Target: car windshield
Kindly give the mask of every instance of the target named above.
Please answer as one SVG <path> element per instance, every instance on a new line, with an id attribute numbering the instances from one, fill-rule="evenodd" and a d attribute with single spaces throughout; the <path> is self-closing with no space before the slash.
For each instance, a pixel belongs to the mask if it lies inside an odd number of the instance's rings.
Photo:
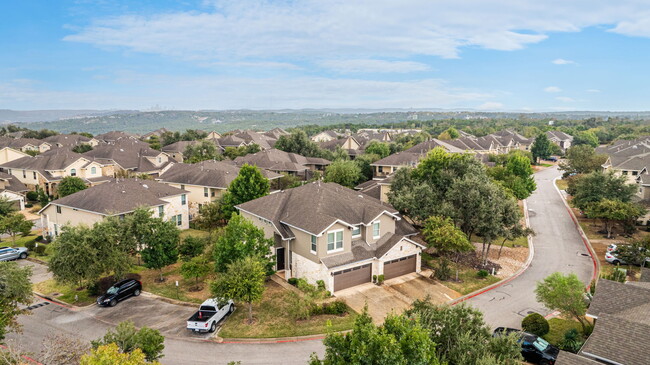
<path id="1" fill-rule="evenodd" d="M 118 292 L 119 288 L 115 286 L 112 287 L 107 290 L 107 294 L 112 295 L 112 294 L 116 294 Z"/>
<path id="2" fill-rule="evenodd" d="M 533 341 L 533 346 L 538 349 L 538 350 L 543 352 L 544 351 L 548 348 L 549 344 L 548 342 L 541 338 L 537 338 L 537 339 L 534 343 Z"/>

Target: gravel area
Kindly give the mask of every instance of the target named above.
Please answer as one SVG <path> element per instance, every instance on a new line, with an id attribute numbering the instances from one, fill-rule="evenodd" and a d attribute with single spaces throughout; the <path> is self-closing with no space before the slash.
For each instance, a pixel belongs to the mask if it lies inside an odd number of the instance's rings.
<path id="1" fill-rule="evenodd" d="M 498 255 L 500 246 L 492 244 L 488 257 L 489 261 L 495 262 L 501 266 L 501 269 L 495 276 L 502 279 L 512 275 L 523 266 L 527 259 L 529 254 L 529 249 L 525 247 L 510 248 L 506 247 L 502 248 L 501 256 Z M 474 243 L 477 250 L 477 254 L 480 255 L 482 248 L 482 243 Z"/>

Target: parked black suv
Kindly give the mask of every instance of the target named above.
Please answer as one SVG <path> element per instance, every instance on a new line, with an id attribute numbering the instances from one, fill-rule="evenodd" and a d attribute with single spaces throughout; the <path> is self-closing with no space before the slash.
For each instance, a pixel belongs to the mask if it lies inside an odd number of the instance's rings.
<path id="1" fill-rule="evenodd" d="M 126 279 L 115 284 L 107 290 L 105 294 L 101 296 L 97 299 L 97 304 L 101 306 L 109 306 L 113 307 L 120 301 L 125 299 L 131 296 L 139 296 L 142 290 L 142 285 L 140 281 L 133 279 Z"/>
<path id="2" fill-rule="evenodd" d="M 519 339 L 518 341 L 521 345 L 522 349 L 521 353 L 526 361 L 534 364 L 545 365 L 551 365 L 555 364 L 559 352 L 558 348 L 550 344 L 544 339 L 533 334 L 516 329 L 510 328 L 499 327 L 494 331 L 493 336 L 507 335 L 513 332 L 519 334 Z"/>

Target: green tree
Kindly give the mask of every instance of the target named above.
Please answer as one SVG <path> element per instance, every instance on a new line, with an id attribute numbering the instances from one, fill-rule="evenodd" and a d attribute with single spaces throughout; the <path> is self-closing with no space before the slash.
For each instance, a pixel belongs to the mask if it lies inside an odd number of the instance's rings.
<path id="1" fill-rule="evenodd" d="M 219 298 L 228 298 L 238 302 L 243 302 L 247 304 L 248 308 L 248 323 L 253 324 L 252 303 L 257 302 L 261 299 L 265 289 L 265 280 L 267 276 L 265 265 L 265 261 L 253 256 L 246 256 L 227 265 L 226 271 L 220 275 L 211 283 L 211 291 L 214 297 Z"/>
<path id="2" fill-rule="evenodd" d="M 589 145 L 574 145 L 567 150 L 565 160 L 559 164 L 560 169 L 564 171 L 564 178 L 572 174 L 587 174 L 592 172 L 599 171 L 607 159 L 607 156 L 602 154 L 596 154 L 594 148 Z"/>
<path id="3" fill-rule="evenodd" d="M 579 321 L 585 333 L 588 323 L 584 317 L 586 313 L 587 305 L 585 299 L 585 284 L 573 273 L 565 275 L 559 272 L 555 272 L 547 277 L 542 281 L 537 283 L 535 291 L 537 300 L 550 310 L 557 310 L 565 316 L 574 318 Z"/>
<path id="4" fill-rule="evenodd" d="M 387 143 L 374 140 L 367 145 L 365 149 L 365 153 L 378 155 L 380 158 L 384 158 L 390 155 L 390 148 L 388 143 Z"/>
<path id="5" fill-rule="evenodd" d="M 548 321 L 539 313 L 531 313 L 524 318 L 521 325 L 523 330 L 527 332 L 532 333 L 539 336 L 543 336 L 547 334 L 550 329 Z"/>
<path id="6" fill-rule="evenodd" d="M 223 201 L 221 199 L 204 205 L 199 208 L 199 215 L 195 218 L 194 222 L 199 228 L 211 231 L 216 229 L 221 226 L 226 219 L 226 215 L 224 211 L 223 205 Z"/>
<path id="7" fill-rule="evenodd" d="M 354 161 L 360 169 L 360 177 L 359 181 L 367 181 L 372 179 L 373 175 L 373 167 L 370 165 L 380 159 L 380 155 L 370 154 L 364 153 L 356 158 Z"/>
<path id="8" fill-rule="evenodd" d="M 188 145 L 183 153 L 185 163 L 195 163 L 207 160 L 221 160 L 222 158 L 221 154 L 219 153 L 215 144 L 211 141 L 203 140 L 194 144 Z"/>
<path id="9" fill-rule="evenodd" d="M 332 162 L 325 170 L 324 179 L 325 182 L 333 182 L 347 187 L 352 188 L 357 184 L 361 176 L 361 172 L 356 162 L 352 161 L 342 161 L 340 160 Z"/>
<path id="10" fill-rule="evenodd" d="M 311 355 L 310 365 L 379 364 L 430 365 L 439 363 L 436 353 L 436 344 L 429 338 L 429 332 L 420 325 L 417 319 L 412 320 L 404 316 L 390 315 L 386 318 L 384 324 L 380 326 L 375 325 L 365 309 L 362 314 L 356 318 L 353 330 L 348 333 L 329 333 L 323 342 L 326 347 L 324 360 L 319 360 L 315 353 Z"/>
<path id="11" fill-rule="evenodd" d="M 412 308 L 406 311 L 406 315 L 412 318 L 419 318 L 422 327 L 428 330 L 432 342 L 436 344 L 436 351 L 441 362 L 451 365 L 465 365 L 482 364 L 483 358 L 492 359 L 487 363 L 502 364 L 521 364 L 520 346 L 515 336 L 492 337 L 491 328 L 484 323 L 482 312 L 463 304 L 452 306 L 432 304 L 427 297 L 425 300 L 415 300 Z"/>
<path id="12" fill-rule="evenodd" d="M 452 220 L 447 217 L 433 216 L 424 221 L 424 227 L 422 231 L 425 240 L 430 247 L 434 247 L 440 255 L 455 254 L 455 261 L 457 262 L 460 253 L 473 251 L 474 247 L 470 242 L 468 238 L 460 229 L 456 227 Z"/>
<path id="13" fill-rule="evenodd" d="M 81 359 L 80 365 L 160 365 L 160 363 L 156 361 L 152 362 L 148 362 L 145 356 L 140 349 L 136 349 L 135 351 L 126 353 L 121 352 L 116 344 L 112 343 L 100 346 L 94 349 L 92 349 L 90 354 L 84 355 Z"/>
<path id="14" fill-rule="evenodd" d="M 176 263 L 178 259 L 178 248 L 180 240 L 180 231 L 173 222 L 167 221 L 163 221 L 158 218 L 152 218 L 152 222 L 149 226 L 149 233 L 142 241 L 144 247 L 141 251 L 142 259 L 146 268 L 159 270 L 160 276 L 160 282 L 164 281 L 162 269 L 166 266 Z"/>
<path id="15" fill-rule="evenodd" d="M 515 153 L 517 154 L 509 154 L 504 166 L 496 166 L 488 170 L 488 174 L 502 185 L 508 191 L 515 197 L 520 200 L 527 199 L 537 187 L 533 175 L 533 170 L 530 164 L 531 162 L 529 158 L 523 154 Z"/>
<path id="16" fill-rule="evenodd" d="M 188 261 L 191 259 L 200 255 L 204 252 L 207 245 L 207 239 L 200 237 L 191 235 L 184 238 L 182 242 L 179 246 L 179 254 L 182 261 Z"/>
<path id="17" fill-rule="evenodd" d="M 222 273 L 226 271 L 229 264 L 238 260 L 251 256 L 259 257 L 263 263 L 266 271 L 270 276 L 275 260 L 274 256 L 270 255 L 274 240 L 265 238 L 264 231 L 245 218 L 238 214 L 234 214 L 221 234 L 217 239 L 214 245 L 213 254 L 216 272 Z"/>
<path id="18" fill-rule="evenodd" d="M 147 361 L 152 362 L 157 360 L 163 357 L 164 343 L 164 338 L 158 330 L 152 329 L 147 327 L 143 327 L 138 330 L 132 321 L 119 322 L 114 331 L 110 330 L 101 338 L 90 342 L 94 350 L 106 345 L 115 344 L 121 353 L 132 353 L 136 351 L 141 351 L 144 355 Z"/>
<path id="19" fill-rule="evenodd" d="M 223 199 L 222 204 L 222 208 L 228 219 L 235 211 L 235 206 L 268 195 L 270 191 L 270 185 L 268 179 L 264 177 L 259 168 L 253 165 L 244 164 L 240 169 L 237 177 L 231 182 Z"/>
<path id="20" fill-rule="evenodd" d="M 9 234 L 12 238 L 13 245 L 15 243 L 16 235 L 21 234 L 22 236 L 26 236 L 30 234 L 34 224 L 32 221 L 27 220 L 23 214 L 19 213 L 13 213 L 6 216 L 0 217 L 0 232 L 5 234 Z"/>
<path id="21" fill-rule="evenodd" d="M 327 153 L 318 146 L 315 142 L 311 141 L 305 132 L 301 130 L 295 130 L 289 135 L 280 136 L 274 147 L 277 149 L 287 152 L 294 153 L 307 157 L 320 157 L 322 158 L 329 157 Z"/>
<path id="22" fill-rule="evenodd" d="M 582 131 L 575 133 L 574 138 L 571 145 L 586 145 L 590 146 L 594 148 L 599 145 L 599 140 L 595 133 L 591 131 Z"/>
<path id="23" fill-rule="evenodd" d="M 585 175 L 577 176 L 569 180 L 567 191 L 572 197 L 571 204 L 576 207 L 582 210 L 586 210 L 590 204 L 598 202 L 604 199 L 617 200 L 625 203 L 630 202 L 636 191 L 636 185 L 627 184 L 625 176 L 616 176 L 610 172 L 605 172 L 598 171 Z"/>
<path id="24" fill-rule="evenodd" d="M 181 267 L 181 274 L 185 280 L 195 279 L 195 283 L 198 289 L 199 283 L 199 278 L 204 277 L 209 273 L 211 268 L 209 263 L 207 259 L 203 256 L 192 257 L 189 261 L 184 262 Z"/>
<path id="25" fill-rule="evenodd" d="M 646 259 L 648 257 L 650 257 L 650 240 L 646 238 L 644 239 L 635 240 L 628 244 L 622 244 L 618 245 L 614 253 L 620 260 L 624 261 L 629 264 L 644 266 L 647 264 Z"/>
<path id="26" fill-rule="evenodd" d="M 585 213 L 588 218 L 599 219 L 604 223 L 604 227 L 607 233 L 607 238 L 611 238 L 611 235 L 613 227 L 616 222 L 635 221 L 646 212 L 645 208 L 637 204 L 629 202 L 623 202 L 618 200 L 604 199 L 597 202 L 592 203 L 587 206 Z"/>
<path id="27" fill-rule="evenodd" d="M 93 150 L 93 148 L 91 145 L 87 144 L 81 144 L 77 145 L 72 148 L 72 152 L 79 153 L 84 153 Z"/>
<path id="28" fill-rule="evenodd" d="M 533 156 L 535 164 L 539 163 L 539 159 L 548 159 L 552 153 L 552 149 L 551 142 L 548 138 L 545 133 L 541 133 L 536 137 L 531 149 Z"/>
<path id="29" fill-rule="evenodd" d="M 0 197 L 0 217 L 6 216 L 12 213 L 17 211 L 16 205 L 6 197 Z"/>
<path id="30" fill-rule="evenodd" d="M 19 330 L 20 326 L 16 320 L 18 315 L 28 312 L 20 307 L 22 305 L 28 306 L 32 300 L 32 286 L 30 280 L 32 273 L 30 266 L 21 267 L 15 262 L 0 262 L 0 343 L 2 343 L 7 332 L 11 330 Z"/>
<path id="31" fill-rule="evenodd" d="M 69 176 L 63 178 L 59 184 L 57 188 L 58 193 L 61 198 L 75 193 L 82 190 L 86 189 L 87 187 L 85 183 L 82 179 L 78 177 Z"/>
<path id="32" fill-rule="evenodd" d="M 102 263 L 100 255 L 100 249 L 95 246 L 96 238 L 91 228 L 82 225 L 76 226 L 71 226 L 67 225 L 62 227 L 61 232 L 52 245 L 52 252 L 49 264 L 49 269 L 53 274 L 54 279 L 61 283 L 72 284 L 81 287 L 90 282 L 97 280 L 103 272 Z"/>
<path id="33" fill-rule="evenodd" d="M 38 186 L 36 187 L 36 191 L 38 195 L 38 200 L 42 207 L 44 207 L 50 202 L 50 198 L 45 192 L 45 191 Z"/>

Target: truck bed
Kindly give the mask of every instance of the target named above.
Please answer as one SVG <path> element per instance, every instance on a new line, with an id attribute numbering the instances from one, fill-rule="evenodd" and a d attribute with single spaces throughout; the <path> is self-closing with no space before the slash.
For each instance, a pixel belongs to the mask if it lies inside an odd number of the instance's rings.
<path id="1" fill-rule="evenodd" d="M 186 321 L 191 322 L 205 322 L 207 321 L 214 316 L 217 312 L 211 311 L 199 311 L 195 313 Z M 201 318 L 199 318 L 199 315 L 201 315 Z"/>

